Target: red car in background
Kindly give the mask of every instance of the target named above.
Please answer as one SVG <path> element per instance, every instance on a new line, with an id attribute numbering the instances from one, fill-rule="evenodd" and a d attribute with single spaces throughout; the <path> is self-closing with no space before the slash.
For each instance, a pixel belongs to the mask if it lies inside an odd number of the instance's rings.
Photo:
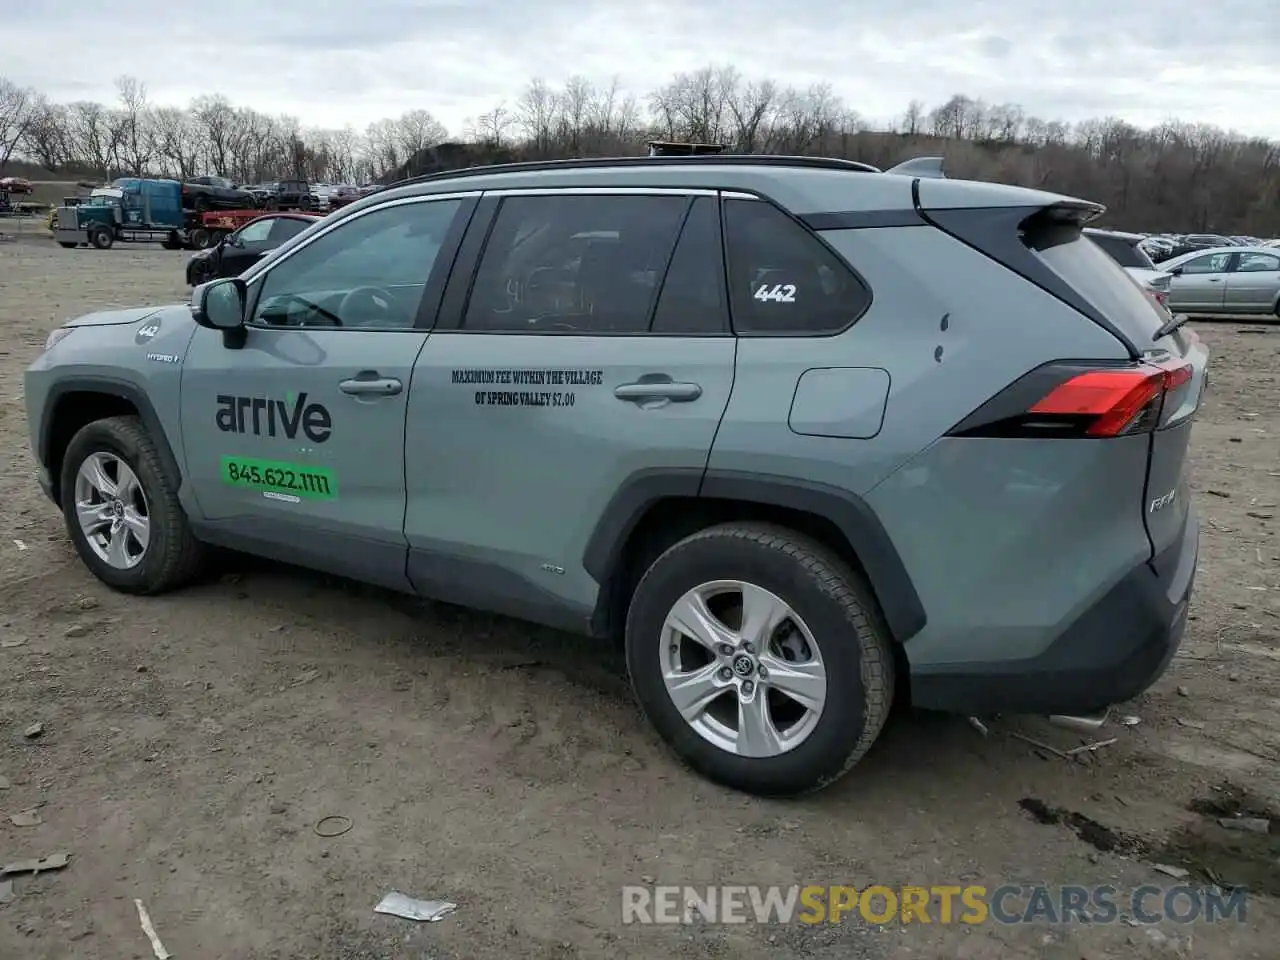
<path id="1" fill-rule="evenodd" d="M 33 192 L 33 187 L 30 181 L 24 178 L 11 176 L 0 178 L 0 192 L 12 194 L 29 194 Z"/>

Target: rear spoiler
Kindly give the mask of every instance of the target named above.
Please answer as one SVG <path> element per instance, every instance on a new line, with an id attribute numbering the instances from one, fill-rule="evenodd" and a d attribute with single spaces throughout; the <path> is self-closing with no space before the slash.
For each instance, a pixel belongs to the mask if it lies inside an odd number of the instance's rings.
<path id="1" fill-rule="evenodd" d="M 945 179 L 945 157 L 919 157 L 908 160 L 888 169 L 885 173 L 936 179 Z"/>

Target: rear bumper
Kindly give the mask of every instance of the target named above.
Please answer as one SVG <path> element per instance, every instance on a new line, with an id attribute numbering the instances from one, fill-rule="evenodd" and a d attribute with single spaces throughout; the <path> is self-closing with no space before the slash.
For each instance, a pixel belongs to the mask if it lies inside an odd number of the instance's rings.
<path id="1" fill-rule="evenodd" d="M 912 702 L 916 707 L 975 715 L 1002 713 L 1053 714 L 1079 714 L 1092 712 L 1136 697 L 1159 679 L 1174 656 L 1184 634 L 1198 557 L 1199 520 L 1192 506 L 1180 539 L 1151 562 L 1139 565 L 1062 634 L 1047 650 L 1032 659 L 983 663 L 947 664 L 911 675 Z"/>

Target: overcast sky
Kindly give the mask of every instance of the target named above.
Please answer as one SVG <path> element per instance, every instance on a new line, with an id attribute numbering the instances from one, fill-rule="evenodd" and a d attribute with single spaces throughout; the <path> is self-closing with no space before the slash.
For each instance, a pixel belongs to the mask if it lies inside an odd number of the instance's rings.
<path id="1" fill-rule="evenodd" d="M 1013 101 L 1045 119 L 1076 120 L 1113 114 L 1146 127 L 1173 116 L 1280 139 L 1280 0 L 1162 0 L 791 0 L 367 0 L 342 4 L 293 0 L 221 0 L 213 4 L 134 0 L 108 5 L 86 0 L 0 0 L 0 74 L 60 100 L 113 98 L 112 80 L 131 52 L 138 60 L 128 71 L 145 82 L 153 102 L 183 105 L 198 93 L 221 92 L 238 105 L 297 116 L 307 125 L 354 126 L 424 106 L 457 134 L 467 118 L 516 101 L 532 76 L 558 83 L 574 72 L 603 83 L 614 77 L 640 97 L 672 75 L 712 63 L 736 65 L 745 75 L 801 86 L 825 80 L 859 113 L 881 123 L 901 115 L 913 97 L 932 107 L 958 92 L 992 101 Z"/>

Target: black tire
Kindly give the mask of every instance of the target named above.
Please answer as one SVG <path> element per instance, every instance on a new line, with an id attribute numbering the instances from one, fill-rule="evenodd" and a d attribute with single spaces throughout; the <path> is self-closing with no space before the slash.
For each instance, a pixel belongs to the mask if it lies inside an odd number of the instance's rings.
<path id="1" fill-rule="evenodd" d="M 168 471 L 151 437 L 139 418 L 134 416 L 118 416 L 92 422 L 79 430 L 68 445 L 63 461 L 60 484 L 64 518 L 69 535 L 83 562 L 98 579 L 118 591 L 133 594 L 158 594 L 183 585 L 198 573 L 204 556 L 204 547 L 192 534 L 177 494 L 178 482 Z M 90 545 L 76 515 L 75 484 L 79 468 L 90 455 L 100 452 L 110 453 L 124 461 L 137 476 L 147 503 L 151 529 L 150 540 L 142 559 L 131 569 L 118 569 L 99 558 Z"/>
<path id="2" fill-rule="evenodd" d="M 868 586 L 856 572 L 820 543 L 783 527 L 744 522 L 711 527 L 687 537 L 664 552 L 644 574 L 631 599 L 626 628 L 626 656 L 633 689 L 647 717 L 670 747 L 694 770 L 720 784 L 761 796 L 795 796 L 821 789 L 844 775 L 868 751 L 888 718 L 894 691 L 894 662 L 888 634 Z M 662 676 L 662 629 L 668 613 L 679 598 L 698 585 L 715 580 L 738 580 L 761 586 L 785 601 L 808 626 L 817 642 L 828 678 L 823 712 L 808 737 L 787 752 L 767 758 L 742 757 L 712 744 L 687 723 L 673 704 Z"/>
<path id="3" fill-rule="evenodd" d="M 166 250 L 180 250 L 182 247 L 182 243 L 176 231 L 171 231 L 161 243 L 162 248 Z"/>
<path id="4" fill-rule="evenodd" d="M 200 250 L 208 248 L 211 244 L 211 235 L 210 231 L 202 227 L 198 227 L 190 231 L 188 239 L 193 249 Z"/>
<path id="5" fill-rule="evenodd" d="M 88 240 L 93 247 L 100 250 L 106 250 L 112 248 L 114 241 L 114 237 L 112 231 L 108 228 L 104 226 L 97 226 L 90 229 L 88 236 Z"/>

